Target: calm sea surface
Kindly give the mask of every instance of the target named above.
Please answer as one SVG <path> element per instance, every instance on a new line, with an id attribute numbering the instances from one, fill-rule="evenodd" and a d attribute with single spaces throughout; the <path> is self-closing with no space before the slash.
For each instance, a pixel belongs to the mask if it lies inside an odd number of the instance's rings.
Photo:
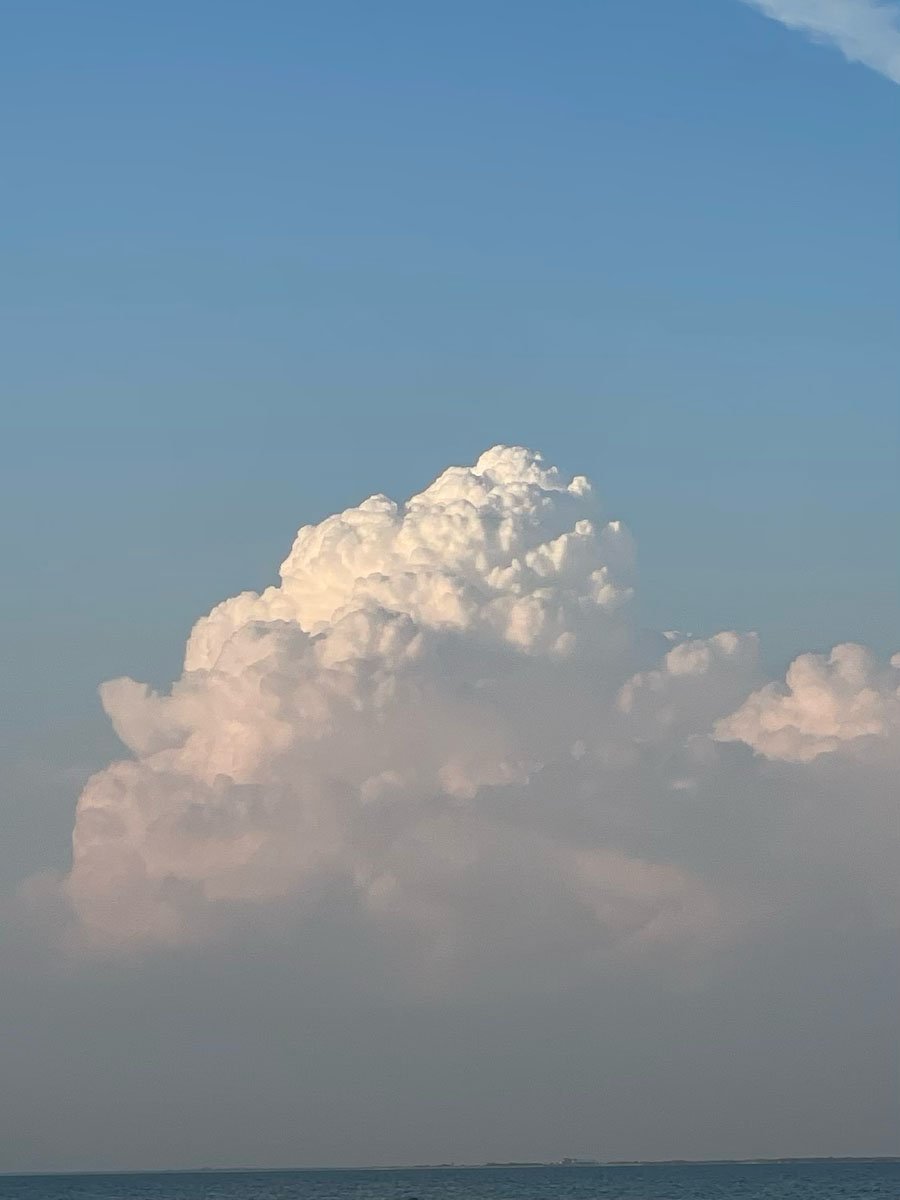
<path id="1" fill-rule="evenodd" d="M 778 1164 L 647 1165 L 643 1166 L 459 1169 L 414 1169 L 375 1171 L 298 1171 L 173 1173 L 113 1175 L 0 1176 L 1 1200 L 469 1200 L 719 1200 L 726 1197 L 750 1200 L 900 1200 L 900 1161 L 817 1162 Z"/>

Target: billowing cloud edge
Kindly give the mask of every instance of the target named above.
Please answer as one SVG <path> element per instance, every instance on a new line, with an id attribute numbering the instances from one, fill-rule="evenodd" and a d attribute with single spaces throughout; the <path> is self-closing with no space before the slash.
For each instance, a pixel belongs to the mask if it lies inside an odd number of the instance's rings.
<path id="1" fill-rule="evenodd" d="M 886 667 L 856 645 L 796 659 L 783 686 L 763 682 L 755 635 L 724 632 L 709 638 L 643 634 L 631 617 L 635 549 L 622 522 L 605 518 L 586 478 L 566 479 L 532 450 L 498 445 L 469 467 L 453 467 L 403 505 L 380 495 L 299 531 L 276 586 L 225 600 L 197 623 L 188 640 L 183 673 L 166 695 L 126 678 L 102 685 L 102 704 L 130 755 L 91 778 L 77 803 L 71 871 L 58 887 L 75 920 L 78 944 L 108 953 L 208 941 L 249 911 L 301 926 L 340 902 L 371 938 L 402 940 L 407 961 L 436 970 L 525 958 L 542 946 L 564 946 L 572 962 L 709 954 L 769 910 L 754 884 L 754 871 L 782 864 L 782 905 L 791 888 L 784 850 L 753 806 L 759 762 L 795 772 L 827 759 L 851 762 L 863 782 L 896 754 L 900 721 L 896 656 Z M 777 824 L 789 814 L 800 855 L 810 801 L 794 781 Z M 708 842 L 728 806 L 753 828 L 755 862 L 738 834 Z M 823 862 L 841 862 L 837 846 L 825 848 Z M 748 762 L 732 744 L 754 751 Z"/>

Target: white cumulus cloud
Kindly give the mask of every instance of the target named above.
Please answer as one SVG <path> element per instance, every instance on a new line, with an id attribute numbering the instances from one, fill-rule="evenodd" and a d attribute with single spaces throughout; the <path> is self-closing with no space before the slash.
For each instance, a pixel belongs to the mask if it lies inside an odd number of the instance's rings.
<path id="1" fill-rule="evenodd" d="M 900 5 L 882 0 L 743 0 L 748 4 L 788 27 L 805 33 L 817 41 L 834 45 L 851 61 L 866 65 L 896 83 L 900 83 Z"/>
<path id="2" fill-rule="evenodd" d="M 816 827 L 823 870 L 848 869 L 810 809 L 823 802 L 790 779 L 774 803 L 757 802 L 759 761 L 724 743 L 739 739 L 772 759 L 801 763 L 851 742 L 860 746 L 897 736 L 897 684 L 858 647 L 837 647 L 828 661 L 802 657 L 789 671 L 787 690 L 762 684 L 755 635 L 725 632 L 706 638 L 641 633 L 630 614 L 634 548 L 623 524 L 605 518 L 586 478 L 566 479 L 530 450 L 495 446 L 470 467 L 453 467 L 405 504 L 377 496 L 299 532 L 275 587 L 226 600 L 196 624 L 187 644 L 183 674 L 165 695 L 127 678 L 104 684 L 101 702 L 130 755 L 91 778 L 77 805 L 71 870 L 60 886 L 85 942 L 108 949 L 205 942 L 249 919 L 303 927 L 328 911 L 345 913 L 368 945 L 403 946 L 404 963 L 430 980 L 535 960 L 594 965 L 614 956 L 700 958 L 789 901 L 810 828 Z M 882 862 L 890 805 L 879 774 L 874 787 L 872 844 L 859 842 L 851 886 L 869 890 L 872 854 Z M 841 780 L 828 793 L 830 829 L 841 830 Z M 760 896 L 760 872 L 771 880 Z"/>
<path id="3" fill-rule="evenodd" d="M 736 712 L 716 725 L 716 737 L 724 741 L 742 741 L 767 758 L 809 763 L 818 756 L 844 749 L 857 749 L 869 739 L 886 742 L 895 749 L 900 741 L 900 655 L 895 656 L 888 667 L 880 666 L 864 646 L 846 644 L 835 647 L 829 655 L 805 654 L 797 658 L 787 670 L 785 688 L 773 683 L 752 694 Z"/>

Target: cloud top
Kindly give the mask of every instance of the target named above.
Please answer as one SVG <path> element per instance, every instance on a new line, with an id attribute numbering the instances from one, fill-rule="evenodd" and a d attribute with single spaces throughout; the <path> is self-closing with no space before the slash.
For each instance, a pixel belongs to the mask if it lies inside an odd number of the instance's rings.
<path id="1" fill-rule="evenodd" d="M 465 631 L 533 653 L 567 653 L 573 646 L 572 625 L 597 608 L 611 612 L 629 597 L 625 583 L 631 551 L 628 535 L 616 521 L 598 527 L 589 482 L 581 475 L 564 484 L 555 468 L 547 468 L 539 455 L 518 447 L 496 447 L 482 455 L 472 468 L 449 468 L 431 486 L 402 505 L 376 494 L 358 506 L 302 529 L 281 569 L 281 585 L 262 594 L 246 593 L 219 606 L 196 627 L 188 644 L 186 670 L 208 669 L 215 664 L 234 630 L 253 620 L 287 620 L 312 635 L 328 634 L 331 658 L 340 653 L 368 655 L 365 616 L 380 612 L 406 617 L 418 628 Z M 333 634 L 348 619 L 341 638 Z"/>

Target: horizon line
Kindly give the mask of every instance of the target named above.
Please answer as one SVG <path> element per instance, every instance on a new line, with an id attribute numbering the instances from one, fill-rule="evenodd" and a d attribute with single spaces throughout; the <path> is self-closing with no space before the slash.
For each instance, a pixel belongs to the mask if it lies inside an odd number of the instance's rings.
<path id="1" fill-rule="evenodd" d="M 204 1174 L 239 1174 L 286 1173 L 463 1170 L 616 1167 L 729 1165 L 742 1166 L 808 1163 L 900 1163 L 900 1153 L 891 1155 L 793 1155 L 769 1157 L 725 1158 L 602 1159 L 578 1158 L 527 1161 L 519 1160 L 458 1163 L 452 1162 L 349 1166 L 345 1165 L 214 1167 L 210 1166 L 101 1169 L 0 1171 L 0 1178 L 18 1178 Z"/>

